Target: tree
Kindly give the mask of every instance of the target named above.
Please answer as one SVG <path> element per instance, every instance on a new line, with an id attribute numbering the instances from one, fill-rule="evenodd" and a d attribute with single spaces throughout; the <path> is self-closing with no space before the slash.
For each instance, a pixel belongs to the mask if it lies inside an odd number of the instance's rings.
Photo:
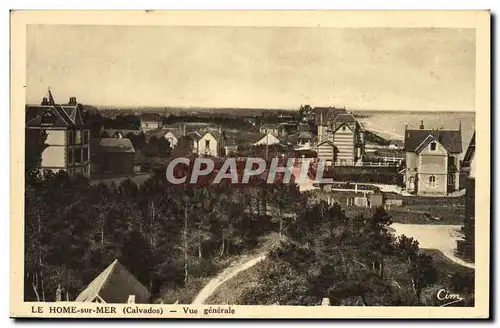
<path id="1" fill-rule="evenodd" d="M 27 183 L 31 183 L 40 178 L 40 171 L 39 171 L 41 164 L 43 151 L 49 146 L 46 143 L 47 138 L 47 134 L 45 130 L 29 129 L 25 129 L 25 172 Z"/>
<path id="2" fill-rule="evenodd" d="M 417 240 L 408 237 L 404 235 L 400 235 L 402 236 L 398 236 L 395 242 L 395 246 L 400 255 L 406 258 L 408 265 L 411 265 L 418 253 L 419 248 L 419 244 Z"/>
<path id="3" fill-rule="evenodd" d="M 409 272 L 411 276 L 413 290 L 418 301 L 420 302 L 420 298 L 423 288 L 426 286 L 436 282 L 437 280 L 437 270 L 433 264 L 432 257 L 424 253 L 418 253 L 413 259 L 409 268 Z"/>
<path id="4" fill-rule="evenodd" d="M 140 232 L 136 230 L 133 230 L 125 234 L 123 243 L 121 247 L 119 261 L 143 284 L 150 287 L 152 278 L 151 273 L 151 268 L 153 264 L 153 258 L 149 243 L 145 240 Z"/>
<path id="5" fill-rule="evenodd" d="M 138 134 L 130 133 L 127 136 L 127 138 L 129 138 L 133 146 L 136 151 L 144 149 L 145 146 L 146 148 L 146 137 L 144 133 L 142 132 Z"/>
<path id="6" fill-rule="evenodd" d="M 361 233 L 366 235 L 365 241 L 362 247 L 367 257 L 371 259 L 372 270 L 380 276 L 382 279 L 384 275 L 384 258 L 392 252 L 393 248 L 392 244 L 393 240 L 393 236 L 389 233 L 388 228 L 391 223 L 390 217 L 383 207 L 379 207 L 375 209 L 375 213 L 368 219 L 364 228 Z"/>

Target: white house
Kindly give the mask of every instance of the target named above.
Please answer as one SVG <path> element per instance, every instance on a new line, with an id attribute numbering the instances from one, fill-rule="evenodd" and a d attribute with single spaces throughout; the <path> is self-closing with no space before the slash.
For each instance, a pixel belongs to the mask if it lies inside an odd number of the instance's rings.
<path id="1" fill-rule="evenodd" d="M 224 141 L 224 137 L 221 132 L 215 131 L 206 131 L 197 141 L 197 148 L 196 150 L 198 155 L 218 157 L 222 157 L 224 154 L 225 145 Z"/>
<path id="2" fill-rule="evenodd" d="M 177 145 L 179 140 L 182 136 L 182 132 L 177 129 L 170 129 L 164 134 L 164 138 L 168 140 L 172 149 Z"/>
<path id="3" fill-rule="evenodd" d="M 140 115 L 141 130 L 146 132 L 149 131 L 158 129 L 162 127 L 162 119 L 160 115 L 155 113 L 144 113 Z"/>

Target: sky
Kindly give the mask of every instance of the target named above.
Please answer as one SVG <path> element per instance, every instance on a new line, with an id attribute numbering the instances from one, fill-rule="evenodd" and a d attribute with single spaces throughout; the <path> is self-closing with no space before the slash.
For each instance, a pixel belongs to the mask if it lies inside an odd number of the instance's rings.
<path id="1" fill-rule="evenodd" d="M 475 95 L 475 29 L 391 28 L 267 27 L 211 27 L 31 25 L 27 29 L 27 103 L 39 103 L 50 85 L 56 102 L 66 103 L 70 96 L 76 96 L 79 102 L 99 106 L 207 107 L 297 109 L 302 103 L 314 106 L 334 106 L 357 110 L 474 111 Z"/>

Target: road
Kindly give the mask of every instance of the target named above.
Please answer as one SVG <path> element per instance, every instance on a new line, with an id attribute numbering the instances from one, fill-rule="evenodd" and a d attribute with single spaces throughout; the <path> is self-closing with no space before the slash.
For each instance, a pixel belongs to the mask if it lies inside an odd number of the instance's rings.
<path id="1" fill-rule="evenodd" d="M 442 252 L 447 258 L 460 265 L 470 268 L 475 269 L 475 265 L 464 261 L 456 256 L 454 252 L 457 245 L 456 241 L 461 238 L 462 234 L 460 233 L 461 225 L 435 225 L 413 224 L 407 224 L 393 223 L 390 227 L 394 229 L 397 236 L 403 234 L 408 237 L 412 237 L 417 240 L 418 240 L 420 248 L 432 249 L 436 249 Z"/>
<path id="2" fill-rule="evenodd" d="M 221 273 L 214 278 L 210 280 L 208 284 L 204 287 L 196 297 L 192 303 L 193 304 L 203 304 L 216 290 L 222 284 L 235 276 L 239 273 L 248 269 L 252 267 L 266 258 L 266 253 L 262 253 L 251 259 L 242 263 L 241 261 L 238 262 L 232 265 L 227 268 Z"/>

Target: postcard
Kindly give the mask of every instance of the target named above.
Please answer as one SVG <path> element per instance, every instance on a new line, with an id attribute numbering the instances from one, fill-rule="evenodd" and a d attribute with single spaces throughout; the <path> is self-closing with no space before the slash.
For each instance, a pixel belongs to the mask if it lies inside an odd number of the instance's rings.
<path id="1" fill-rule="evenodd" d="M 490 13 L 486 11 L 11 11 L 11 318 L 109 318 L 152 319 L 187 318 L 353 318 L 490 318 Z"/>

